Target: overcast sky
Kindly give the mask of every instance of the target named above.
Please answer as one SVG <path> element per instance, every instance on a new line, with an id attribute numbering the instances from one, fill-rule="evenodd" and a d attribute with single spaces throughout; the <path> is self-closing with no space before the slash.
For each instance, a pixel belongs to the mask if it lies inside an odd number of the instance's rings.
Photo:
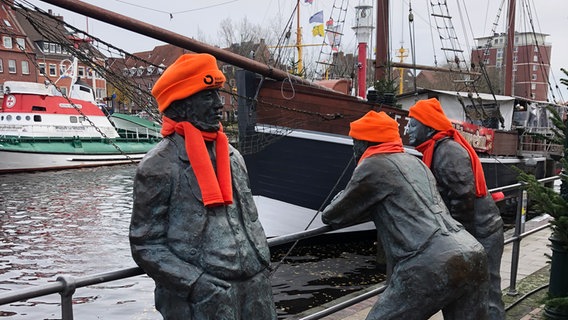
<path id="1" fill-rule="evenodd" d="M 218 31 L 221 20 L 228 18 L 237 23 L 245 18 L 252 23 L 273 28 L 284 27 L 284 23 L 290 18 L 296 0 L 196 0 L 190 1 L 168 0 L 86 0 L 86 2 L 186 36 L 206 41 L 213 45 L 219 44 Z M 562 91 L 554 90 L 555 99 L 559 102 L 568 100 L 568 91 L 560 82 L 560 78 L 566 78 L 559 68 L 568 68 L 568 0 L 517 0 L 517 31 L 532 31 L 548 34 L 547 42 L 552 44 L 551 69 L 552 73 L 550 81 L 553 88 L 558 86 Z M 445 59 L 438 48 L 442 46 L 429 15 L 429 0 L 398 0 L 391 3 L 392 56 L 402 46 L 408 49 L 411 45 L 410 30 L 415 34 L 416 64 L 433 65 L 436 59 L 440 62 Z M 503 33 L 507 12 L 506 3 L 502 8 L 500 16 L 498 15 L 502 0 L 448 0 L 449 14 L 453 17 L 452 22 L 458 36 L 462 41 L 462 48 L 468 52 L 475 45 L 474 38 L 490 35 L 492 30 Z M 65 21 L 96 36 L 128 52 L 147 51 L 162 43 L 156 40 L 134 34 L 98 21 L 80 16 L 38 0 L 29 1 L 44 10 L 52 9 L 54 13 L 64 16 Z M 355 53 L 357 45 L 352 27 L 355 23 L 353 7 L 359 4 L 359 0 L 313 0 L 311 5 L 304 0 L 300 0 L 300 9 L 304 43 L 322 43 L 323 37 L 312 36 L 311 28 L 315 25 L 308 22 L 310 16 L 321 10 L 324 10 L 324 22 L 332 16 L 332 7 L 336 1 L 336 7 L 348 2 L 341 48 L 346 53 Z M 409 5 L 414 15 L 414 23 L 411 27 L 408 22 Z M 411 58 L 406 58 L 405 62 L 411 62 Z M 337 8 L 333 16 L 337 15 Z"/>

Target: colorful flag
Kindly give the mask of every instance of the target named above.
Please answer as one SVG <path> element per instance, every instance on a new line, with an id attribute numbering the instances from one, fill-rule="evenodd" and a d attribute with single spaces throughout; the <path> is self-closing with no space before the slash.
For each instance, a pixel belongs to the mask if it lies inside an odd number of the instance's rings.
<path id="1" fill-rule="evenodd" d="M 305 0 L 305 3 L 312 4 L 313 2 L 313 0 Z"/>
<path id="2" fill-rule="evenodd" d="M 326 22 L 326 26 L 332 26 L 334 22 L 332 18 L 331 18 L 327 21 Z"/>
<path id="3" fill-rule="evenodd" d="M 323 23 L 323 10 L 322 10 L 312 15 L 309 19 L 309 23 Z"/>
<path id="4" fill-rule="evenodd" d="M 318 24 L 313 27 L 312 32 L 313 36 L 324 36 L 324 25 L 322 24 Z"/>

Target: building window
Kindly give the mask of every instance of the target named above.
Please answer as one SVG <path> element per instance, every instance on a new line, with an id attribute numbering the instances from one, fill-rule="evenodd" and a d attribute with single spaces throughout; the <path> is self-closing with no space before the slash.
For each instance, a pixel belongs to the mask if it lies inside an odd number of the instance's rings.
<path id="1" fill-rule="evenodd" d="M 81 77 L 85 77 L 85 67 L 83 66 L 79 67 L 78 68 L 78 76 Z"/>
<path id="2" fill-rule="evenodd" d="M 532 79 L 533 80 L 537 80 L 537 75 L 536 74 L 532 74 L 531 80 Z"/>
<path id="3" fill-rule="evenodd" d="M 45 75 L 46 73 L 45 63 L 40 63 L 38 64 L 39 66 L 39 71 L 40 75 Z"/>
<path id="4" fill-rule="evenodd" d="M 489 65 L 490 63 L 490 59 L 485 59 L 484 62 L 485 65 Z"/>
<path id="5" fill-rule="evenodd" d="M 68 92 L 67 87 L 61 86 L 63 87 L 59 87 L 60 90 L 63 96 L 66 97 Z"/>
<path id="6" fill-rule="evenodd" d="M 55 53 L 56 49 L 56 44 L 54 43 L 50 43 L 49 46 L 49 52 L 51 53 Z"/>
<path id="7" fill-rule="evenodd" d="M 49 51 L 49 43 L 47 42 L 43 42 L 43 51 L 44 53 L 48 53 Z"/>
<path id="8" fill-rule="evenodd" d="M 11 49 L 13 47 L 12 42 L 12 38 L 8 36 L 4 36 L 3 39 L 3 44 L 5 48 L 7 48 Z"/>
<path id="9" fill-rule="evenodd" d="M 535 71 L 539 70 L 538 69 L 538 65 L 533 65 L 533 66 L 532 70 Z"/>
<path id="10" fill-rule="evenodd" d="M 4 60 L 0 59 L 0 73 L 3 73 L 3 61 Z"/>
<path id="11" fill-rule="evenodd" d="M 538 52 L 538 48 L 536 45 L 534 48 L 534 52 Z"/>
<path id="12" fill-rule="evenodd" d="M 21 38 L 16 38 L 16 42 L 17 44 L 19 49 L 21 50 L 25 50 L 26 48 L 25 43 L 25 39 Z"/>
<path id="13" fill-rule="evenodd" d="M 8 27 L 12 27 L 11 23 L 6 19 L 3 19 L 4 24 Z"/>
<path id="14" fill-rule="evenodd" d="M 8 60 L 8 67 L 9 73 L 16 73 L 17 71 L 16 64 L 16 60 Z"/>
<path id="15" fill-rule="evenodd" d="M 49 64 L 49 75 L 52 76 L 57 76 L 57 73 L 56 64 Z"/>
<path id="16" fill-rule="evenodd" d="M 531 83 L 531 90 L 536 90 L 536 83 Z"/>
<path id="17" fill-rule="evenodd" d="M 536 55 L 534 55 L 533 60 L 534 62 L 538 62 L 538 56 Z"/>
<path id="18" fill-rule="evenodd" d="M 29 66 L 29 62 L 27 61 L 21 61 L 22 74 L 28 75 L 29 74 L 30 74 Z"/>

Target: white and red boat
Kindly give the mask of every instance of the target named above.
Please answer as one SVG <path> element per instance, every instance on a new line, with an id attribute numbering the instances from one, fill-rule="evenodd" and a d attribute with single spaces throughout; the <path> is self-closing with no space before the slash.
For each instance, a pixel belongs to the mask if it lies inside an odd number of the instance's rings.
<path id="1" fill-rule="evenodd" d="M 138 161 L 160 140 L 158 124 L 130 115 L 105 115 L 104 105 L 96 104 L 92 89 L 87 85 L 77 82 L 71 86 L 69 98 L 62 96 L 53 86 L 30 82 L 6 81 L 4 85 L 4 97 L 0 112 L 0 173 L 61 169 L 118 164 Z M 112 119 L 117 119 L 116 123 L 124 127 L 117 127 Z"/>

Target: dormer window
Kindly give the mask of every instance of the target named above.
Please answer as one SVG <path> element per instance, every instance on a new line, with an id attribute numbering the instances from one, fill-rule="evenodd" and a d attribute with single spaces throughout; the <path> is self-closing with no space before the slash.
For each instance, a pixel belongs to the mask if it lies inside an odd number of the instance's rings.
<path id="1" fill-rule="evenodd" d="M 3 46 L 6 48 L 11 49 L 13 47 L 12 42 L 12 38 L 8 36 L 3 36 Z"/>
<path id="2" fill-rule="evenodd" d="M 158 74 L 162 74 L 164 71 L 166 67 L 165 66 L 162 62 L 159 66 L 158 70 Z"/>
<path id="3" fill-rule="evenodd" d="M 129 69 L 125 67 L 122 72 L 123 76 L 128 76 L 129 74 Z"/>
<path id="4" fill-rule="evenodd" d="M 133 77 L 136 73 L 137 69 L 135 67 L 131 67 L 130 70 L 130 76 Z"/>
<path id="5" fill-rule="evenodd" d="M 25 39 L 21 38 L 16 38 L 16 42 L 18 46 L 18 49 L 23 50 L 27 49 L 26 48 L 25 43 Z"/>
<path id="6" fill-rule="evenodd" d="M 152 75 L 153 71 L 154 73 L 155 67 L 152 65 L 151 65 L 147 67 L 147 75 Z"/>
<path id="7" fill-rule="evenodd" d="M 142 76 L 143 72 L 144 72 L 145 68 L 141 66 L 141 67 L 138 68 L 137 72 L 137 76 Z"/>

